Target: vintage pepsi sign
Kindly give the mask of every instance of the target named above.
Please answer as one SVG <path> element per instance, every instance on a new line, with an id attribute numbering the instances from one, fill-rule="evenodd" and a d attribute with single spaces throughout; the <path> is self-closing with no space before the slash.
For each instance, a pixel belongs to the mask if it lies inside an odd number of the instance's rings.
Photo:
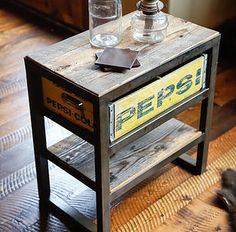
<path id="1" fill-rule="evenodd" d="M 109 106 L 110 114 L 110 141 L 113 141 L 136 129 L 136 128 L 159 114 L 190 96 L 198 92 L 205 87 L 205 75 L 206 71 L 207 55 L 202 55 L 202 56 L 190 62 L 176 70 L 162 77 L 142 88 L 114 102 Z"/>

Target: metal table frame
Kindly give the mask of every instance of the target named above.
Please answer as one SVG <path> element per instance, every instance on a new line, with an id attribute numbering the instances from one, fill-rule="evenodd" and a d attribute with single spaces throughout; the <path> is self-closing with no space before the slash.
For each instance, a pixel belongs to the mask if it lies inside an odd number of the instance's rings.
<path id="1" fill-rule="evenodd" d="M 85 230 L 96 231 L 110 231 L 110 203 L 121 196 L 143 180 L 155 173 L 157 169 L 168 163 L 173 161 L 195 174 L 201 174 L 206 170 L 210 128 L 212 116 L 214 91 L 220 37 L 217 37 L 197 47 L 158 67 L 121 87 L 114 90 L 99 98 L 67 80 L 62 76 L 57 75 L 34 61 L 29 57 L 25 57 L 31 115 L 34 147 L 40 203 L 43 206 L 49 207 L 70 217 L 79 222 L 80 226 Z M 162 74 L 179 67 L 204 53 L 208 53 L 208 62 L 206 80 L 206 88 L 200 92 L 188 98 L 147 122 L 132 133 L 124 136 L 111 144 L 109 142 L 109 136 L 108 123 L 103 122 L 109 122 L 108 105 L 111 102 L 141 86 L 143 86 Z M 198 102 L 202 102 L 200 118 L 200 130 L 202 134 L 199 138 L 192 142 L 133 181 L 124 188 L 114 194 L 110 195 L 109 178 L 109 156 L 115 153 L 126 145 L 147 133 L 189 107 Z M 95 149 L 95 167 L 96 181 L 91 180 L 78 171 L 72 170 L 69 166 L 65 166 L 60 160 L 47 150 L 44 123 L 44 115 L 66 128 L 83 139 L 94 145 Z M 94 106 L 94 116 L 95 122 L 94 133 L 89 132 L 80 128 L 58 115 L 46 109 L 43 104 L 42 87 L 41 78 L 43 77 L 56 81 L 61 85 L 73 92 L 79 93 L 87 100 L 91 101 Z M 48 160 L 53 162 L 64 170 L 78 179 L 96 192 L 97 214 L 97 226 L 93 224 L 70 206 L 66 205 L 61 200 L 50 194 L 50 189 L 48 165 Z M 185 154 L 183 154 L 196 145 L 198 147 L 196 160 Z"/>

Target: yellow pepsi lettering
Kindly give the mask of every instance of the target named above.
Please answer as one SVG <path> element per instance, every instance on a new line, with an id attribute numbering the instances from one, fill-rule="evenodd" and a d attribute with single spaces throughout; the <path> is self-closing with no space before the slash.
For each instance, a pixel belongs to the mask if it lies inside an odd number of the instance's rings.
<path id="1" fill-rule="evenodd" d="M 172 107 L 192 95 L 198 92 L 203 88 L 204 88 L 205 82 L 204 74 L 206 66 L 206 58 L 202 56 L 195 60 L 166 75 L 152 82 L 128 95 L 121 98 L 113 103 L 113 111 L 111 111 L 111 120 L 112 124 L 110 128 L 112 128 L 112 140 L 117 139 L 144 124 L 148 121 Z M 115 122 L 113 123 L 113 117 Z"/>

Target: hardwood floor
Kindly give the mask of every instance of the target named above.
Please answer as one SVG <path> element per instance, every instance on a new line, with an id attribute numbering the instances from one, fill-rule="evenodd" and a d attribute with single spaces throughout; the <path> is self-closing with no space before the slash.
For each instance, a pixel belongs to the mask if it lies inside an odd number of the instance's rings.
<path id="1" fill-rule="evenodd" d="M 33 150 L 26 83 L 23 59 L 25 55 L 36 52 L 49 45 L 65 38 L 70 35 L 56 30 L 47 25 L 35 21 L 27 16 L 23 16 L 15 10 L 4 7 L 0 5 L 0 119 L 0 231 L 66 231 L 75 229 L 72 223 L 66 220 L 60 221 L 50 213 L 48 218 L 42 214 L 40 219 L 36 183 L 36 176 L 33 161 Z M 229 62 L 225 66 L 226 54 L 220 60 L 220 66 L 217 78 L 215 104 L 214 108 L 213 123 L 211 131 L 211 140 L 215 139 L 232 128 L 236 126 L 236 83 L 235 81 L 236 67 L 234 63 Z M 194 200 L 194 204 L 181 211 L 169 221 L 167 226 L 163 226 L 160 231 L 164 230 L 171 231 L 175 230 L 182 231 L 185 216 L 190 220 L 194 221 L 198 214 L 202 212 L 205 205 L 210 205 L 217 208 L 217 202 L 213 202 L 214 189 L 219 187 L 219 182 L 202 195 Z M 82 209 L 85 214 L 89 216 L 94 216 L 92 210 L 95 205 L 85 206 L 83 200 L 77 200 L 76 196 L 84 190 L 81 186 L 75 192 L 72 187 L 77 185 L 75 180 L 63 175 L 54 165 L 49 165 L 52 172 L 51 176 L 53 184 L 53 191 L 58 192 L 64 196 L 71 202 Z M 198 125 L 199 105 L 197 105 L 180 114 L 177 118 L 193 126 Z M 228 228 L 226 214 L 216 216 L 216 220 L 222 221 L 226 232 Z M 210 229 L 216 229 L 215 225 L 209 225 L 209 228 L 200 229 L 196 231 L 211 231 Z M 50 132 L 54 134 L 53 127 L 50 122 L 46 122 Z M 195 215 L 189 216 L 186 212 L 191 209 Z M 163 172 L 162 179 L 169 173 Z M 170 165 L 165 170 L 171 169 L 174 165 Z M 175 186 L 169 186 L 169 191 Z M 183 172 L 178 167 L 178 172 Z M 95 196 L 91 194 L 91 199 Z M 116 210 L 122 209 L 123 206 Z"/>
<path id="2" fill-rule="evenodd" d="M 28 17 L 23 17 L 14 10 L 2 7 L 0 10 L 0 30 L 1 34 L 0 41 L 0 97 L 1 101 L 0 106 L 0 152 L 10 148 L 16 144 L 31 136 L 30 129 L 29 111 L 24 64 L 23 58 L 28 54 L 39 51 L 49 45 L 64 39 L 67 35 L 57 32 L 52 28 L 33 21 Z"/>

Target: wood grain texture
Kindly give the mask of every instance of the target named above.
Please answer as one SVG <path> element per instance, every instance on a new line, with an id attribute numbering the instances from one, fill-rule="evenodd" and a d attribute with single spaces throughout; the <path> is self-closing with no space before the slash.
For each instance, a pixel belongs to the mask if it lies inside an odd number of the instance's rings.
<path id="1" fill-rule="evenodd" d="M 195 199 L 191 201 L 189 205 L 183 208 L 177 213 L 169 220 L 159 227 L 154 229 L 153 232 L 170 232 L 174 231 L 179 232 L 187 232 L 191 231 L 202 232 L 207 232 L 211 231 L 220 232 L 229 232 L 230 230 L 228 222 L 228 216 L 226 210 L 222 209 L 221 206 L 217 200 L 216 196 L 215 191 L 221 187 L 219 182 L 212 186 L 206 191 Z"/>
<path id="2" fill-rule="evenodd" d="M 29 122 L 28 125 L 24 126 L 20 125 L 22 126 L 20 128 L 15 130 L 15 131 L 8 134 L 0 138 L 0 152 L 2 152 L 11 148 L 18 144 L 22 143 L 22 142 L 31 137 L 31 126 Z"/>
<path id="3" fill-rule="evenodd" d="M 20 144 L 16 145 L 11 149 L 9 149 L 0 153 L 0 178 L 2 179 L 6 177 L 30 164 L 34 161 L 33 144 L 34 143 L 30 140 L 26 140 Z"/>
<path id="4" fill-rule="evenodd" d="M 32 137 L 32 132 L 29 112 L 26 113 L 16 118 L 12 117 L 10 117 L 8 122 L 3 124 L 0 128 L 1 128 L 0 135 L 0 153 L 5 151 L 23 142 Z M 64 129 L 63 129 L 47 118 L 45 118 L 45 127 L 48 140 L 47 139 L 48 144 L 52 144 L 68 136 L 69 132 Z"/>
<path id="5" fill-rule="evenodd" d="M 0 10 L 0 65 L 0 143 L 0 152 L 7 150 L 31 137 L 31 127 L 30 122 L 27 91 L 25 70 L 23 58 L 28 54 L 39 50 L 53 43 L 57 42 L 65 37 L 64 35 L 60 35 L 46 30 L 46 26 L 29 23 L 29 18 L 25 17 L 20 17 L 18 12 L 12 9 L 8 9 L 3 6 Z"/>
<path id="6" fill-rule="evenodd" d="M 17 91 L 24 89 L 26 90 L 26 86 L 24 65 L 23 58 L 28 54 L 34 52 L 43 48 L 59 40 L 58 38 L 45 32 L 37 27 L 30 24 L 25 23 L 24 25 L 14 28 L 5 32 L 1 35 L 0 46 L 0 66 L 1 70 L 0 77 L 0 97 L 4 97 Z"/>
<path id="7" fill-rule="evenodd" d="M 227 168 L 236 168 L 236 164 L 235 155 L 236 149 L 233 144 L 235 143 L 236 139 L 228 134 L 227 136 L 231 137 L 230 141 L 223 140 L 226 144 L 223 149 L 221 146 L 217 148 L 218 150 L 211 150 L 212 148 L 210 146 L 210 154 L 212 152 L 218 153 L 219 158 L 215 160 L 208 166 L 208 170 L 204 174 L 197 176 L 193 176 L 188 179 L 182 183 L 152 204 L 139 214 L 126 223 L 117 228 L 117 231 L 152 231 L 160 225 L 165 222 L 177 212 L 184 207 L 188 205 L 191 201 L 204 192 L 211 186 L 215 184 L 220 180 L 221 176 L 221 172 Z M 236 127 L 232 130 L 234 134 L 236 131 Z M 219 140 L 218 146 L 223 143 Z M 229 147 L 230 147 L 234 147 L 232 148 L 228 150 Z M 227 147 L 228 144 L 232 144 Z M 217 144 L 217 142 L 212 144 Z M 132 207 L 131 205 L 128 206 Z"/>
<path id="8" fill-rule="evenodd" d="M 44 17 L 44 14 L 56 21 L 62 22 L 66 25 L 83 31 L 88 29 L 89 22 L 88 21 L 88 1 L 80 0 L 72 0 L 68 1 L 64 0 L 37 0 L 33 1 L 23 0 L 11 0 L 12 2 L 16 2 L 22 4 L 30 9 L 33 9 L 42 14 L 41 18 Z M 137 9 L 136 4 L 138 0 L 126 0 L 122 2 L 123 10 L 123 16 Z M 168 11 L 168 0 L 163 1 L 166 6 L 163 10 L 166 12 Z"/>
<path id="9" fill-rule="evenodd" d="M 201 133 L 194 129 L 174 119 L 172 119 L 141 138 L 132 143 L 111 157 L 110 162 L 110 188 L 112 193 L 123 187 L 136 178 L 144 173 L 152 167 L 170 156 L 188 143 L 199 137 Z M 94 155 L 94 150 L 92 145 L 90 145 L 78 137 L 72 135 L 72 136 L 49 148 L 50 151 L 75 169 L 80 171 L 93 180 L 95 180 Z"/>
<path id="10" fill-rule="evenodd" d="M 0 136 L 1 139 L 6 136 L 8 136 L 23 126 L 21 125 L 28 126 L 30 123 L 30 116 L 29 112 L 24 113 L 26 114 L 21 115 L 23 116 L 17 118 L 17 120 L 11 119 L 10 118 L 8 122 L 1 125 Z"/>
<path id="11" fill-rule="evenodd" d="M 156 217 L 154 220 L 155 214 L 155 209 L 154 204 L 164 197 L 172 191 L 175 190 L 177 194 L 181 194 L 178 189 L 180 185 L 186 182 L 190 178 L 196 178 L 187 172 L 177 167 L 172 168 L 167 166 L 164 174 L 146 182 L 141 186 L 135 189 L 132 194 L 123 200 L 116 208 L 112 209 L 112 230 L 117 231 L 135 231 L 134 229 L 138 230 L 140 224 L 148 226 L 152 224 L 152 229 L 156 228 L 156 220 L 160 220 L 168 222 L 170 220 L 164 220 L 162 214 L 156 213 Z M 235 149 L 236 133 L 236 127 L 229 132 L 210 143 L 208 165 L 210 168 L 213 162 L 226 154 L 233 149 Z M 174 203 L 177 197 L 170 194 L 170 198 L 165 198 L 168 200 L 158 206 L 160 210 L 167 208 L 166 203 L 170 206 L 173 202 L 173 208 L 166 212 L 166 216 L 169 217 L 174 211 Z M 194 182 L 191 188 L 186 187 L 185 191 L 195 191 L 195 189 L 200 191 L 201 186 L 207 186 L 204 183 Z M 180 204 L 186 204 L 185 200 L 191 198 L 179 197 Z M 227 165 L 231 165 L 233 161 L 230 157 L 226 157 Z M 146 213 L 142 214 L 142 213 L 146 208 Z M 152 231 L 150 230 L 146 230 L 140 227 L 144 231 Z M 218 180 L 219 180 L 220 176 L 216 176 Z M 212 181 L 210 176 L 208 181 Z M 218 170 L 222 172 L 222 169 Z"/>
<path id="12" fill-rule="evenodd" d="M 206 232 L 208 228 L 212 228 L 218 225 L 222 228 L 226 228 L 225 213 L 216 209 L 209 195 L 205 197 L 200 194 L 208 191 L 209 187 L 219 182 L 221 171 L 228 167 L 236 167 L 236 162 L 235 157 L 236 151 L 234 147 L 236 136 L 236 128 L 218 139 L 210 145 L 210 153 L 211 161 L 207 173 L 201 176 L 193 176 L 186 172 L 176 167 L 152 181 L 147 182 L 146 186 L 141 186 L 118 206 L 112 210 L 112 231 L 139 231 L 146 232 L 161 228 L 167 224 L 169 231 L 173 231 L 173 228 L 178 231 L 189 231 L 188 229 L 194 228 L 199 232 Z M 7 194 L 2 197 L 0 207 L 0 229 L 3 231 L 39 231 L 50 231 L 71 231 L 64 224 L 50 214 L 43 219 L 39 220 L 38 199 L 36 187 L 36 179 L 29 182 L 23 183 L 17 188 L 11 187 L 11 194 Z M 95 195 L 91 191 L 87 192 L 86 188 L 61 170 L 57 168 L 52 168 L 51 175 L 52 191 L 78 210 L 90 218 L 94 217 L 94 211 L 95 207 L 94 203 Z M 10 176 L 14 177 L 14 172 L 2 179 L 10 181 L 16 180 L 15 178 L 11 179 Z M 19 181 L 26 177 L 22 171 Z M 203 204 L 204 199 L 210 205 Z M 175 218 L 180 217 L 177 224 Z M 29 163 L 29 170 L 33 170 Z M 170 220 L 171 215 L 175 217 Z M 122 224 L 117 223 L 124 220 Z M 118 210 L 121 214 L 116 214 Z M 195 226 L 199 223 L 200 227 Z M 129 218 L 130 214 L 134 215 Z M 224 147 L 221 146 L 224 142 Z M 175 214 L 180 210 L 178 214 Z"/>
<path id="13" fill-rule="evenodd" d="M 0 231 L 70 231 L 63 223 L 54 216 L 50 215 L 47 217 L 46 213 L 44 221 L 39 216 L 39 210 L 37 189 L 36 184 L 36 180 L 35 180 L 23 186 L 12 194 L 10 194 L 6 197 L 1 200 L 0 208 L 1 212 L 0 219 L 1 220 L 0 227 Z M 65 189 L 64 193 L 61 189 L 61 196 L 65 196 L 70 194 L 70 190 Z M 53 186 L 53 192 L 58 187 Z M 68 181 L 68 178 L 67 183 L 74 184 Z M 61 186 L 63 189 L 63 185 L 61 182 Z M 30 198 L 30 203 L 28 202 Z"/>
<path id="14" fill-rule="evenodd" d="M 32 59 L 53 71 L 76 83 L 83 88 L 96 95 L 101 96 L 119 87 L 145 73 L 153 69 L 198 46 L 220 35 L 219 33 L 209 29 L 205 28 L 199 26 L 175 17 L 169 15 L 168 18 L 170 23 L 168 28 L 167 37 L 162 43 L 153 45 L 144 45 L 136 42 L 132 39 L 131 34 L 130 22 L 131 14 L 124 17 L 123 36 L 122 41 L 118 47 L 125 48 L 129 47 L 129 48 L 141 51 L 138 58 L 141 64 L 141 67 L 130 70 L 124 73 L 105 73 L 99 70 L 94 65 L 95 60 L 94 55 L 100 49 L 93 48 L 89 45 L 88 40 L 89 36 L 87 31 L 81 34 L 63 42 L 48 48 L 47 51 L 36 54 L 31 56 Z M 71 41 L 78 46 L 71 45 Z"/>
<path id="15" fill-rule="evenodd" d="M 12 2 L 17 2 L 35 10 L 36 11 L 42 14 L 42 17 L 44 17 L 44 14 L 51 18 L 55 21 L 59 21 L 72 27 L 80 30 L 84 30 L 88 29 L 88 1 L 80 0 L 69 0 L 71 1 L 63 0 L 38 0 L 34 1 L 22 0 L 12 0 Z"/>
<path id="16" fill-rule="evenodd" d="M 22 90 L 24 91 L 16 92 L 13 96 L 13 94 L 1 99 L 0 106 L 0 126 L 6 123 L 11 119 L 15 119 L 21 116 L 26 112 L 29 111 L 28 101 L 27 94 L 26 90 Z"/>
<path id="17" fill-rule="evenodd" d="M 13 191 L 2 200 L 0 206 L 0 231 L 6 231 L 71 231 L 59 220 L 50 214 L 46 220 L 39 219 L 38 200 L 35 179 L 31 181 L 17 189 L 12 188 Z M 131 231 L 134 225 L 138 225 L 137 220 L 131 220 L 137 215 L 153 204 L 158 200 L 187 180 L 192 176 L 179 168 L 169 164 L 163 171 L 161 176 L 144 182 L 143 184 L 133 190 L 130 196 L 120 203 L 117 207 L 112 210 L 112 230 L 117 232 L 120 227 L 120 231 Z M 10 149 L 0 153 L 0 179 L 4 179 L 33 162 L 33 150 L 31 140 L 28 144 L 25 140 L 23 143 L 16 145 Z M 217 137 L 225 131 L 236 125 L 235 120 L 235 101 L 230 101 L 222 107 L 216 107 L 214 113 L 213 128 L 212 135 Z M 53 190 L 74 202 L 73 204 L 80 204 L 84 201 L 88 201 L 88 198 L 79 198 L 80 192 L 73 190 L 74 182 L 65 178 L 65 174 L 60 175 L 60 171 L 57 170 L 53 175 L 54 180 L 58 178 L 59 182 Z M 228 133 L 210 145 L 209 164 L 226 153 L 235 146 L 235 129 L 233 133 Z M 18 118 L 9 119 L 0 129 L 1 137 L 18 129 L 23 125 L 27 125 L 28 118 L 27 113 Z M 198 218 L 200 213 L 205 212 L 201 195 L 200 200 L 193 204 L 196 216 L 191 217 L 187 228 L 191 228 L 195 221 L 200 222 Z M 189 215 L 188 212 L 184 214 L 185 208 L 177 219 L 179 223 L 179 228 L 183 228 L 183 223 L 187 223 Z M 5 32 L 8 26 L 13 28 L 17 25 L 20 26 L 22 22 L 15 20 L 8 20 L 10 17 L 5 19 L 4 28 Z M 227 228 L 227 222 L 225 221 L 225 215 L 222 211 L 222 217 L 216 217 L 215 222 L 219 222 L 221 229 Z M 75 49 L 78 42 L 73 37 L 68 44 L 68 49 Z M 194 123 L 194 117 L 190 116 L 191 110 L 182 117 Z M 173 232 L 173 228 L 178 231 L 178 227 L 172 227 L 173 221 L 169 219 L 164 222 L 169 225 Z M 92 215 L 91 210 L 94 206 L 92 204 L 91 208 L 82 207 L 85 212 L 86 210 L 88 215 Z M 13 76 L 22 75 L 21 72 L 13 68 Z M 10 64 L 13 60 L 22 58 L 12 55 L 12 59 L 8 59 Z M 213 205 L 211 200 L 205 199 L 207 203 Z M 64 50 L 57 51 L 58 45 L 53 48 L 58 53 Z M 145 218 L 145 223 L 149 224 L 148 220 L 153 218 Z M 198 230 L 202 232 L 207 231 L 205 226 L 201 224 L 205 231 Z M 87 35 L 83 39 L 87 44 Z M 210 212 L 203 215 L 210 217 Z M 8 92 L 5 97 L 9 96 L 11 92 Z M 63 41 L 59 44 L 63 48 Z M 186 220 L 179 220 L 182 216 Z M 51 47 L 50 49 L 49 54 L 53 52 Z M 24 51 L 24 45 L 20 48 Z M 183 199 L 187 200 L 190 198 L 186 197 Z M 17 37 L 17 33 L 12 35 Z M 149 208 L 152 213 L 153 208 Z M 225 224 L 221 227 L 221 222 Z M 210 227 L 214 224 L 208 224 Z M 59 183 L 63 180 L 63 184 Z M 165 204 L 161 207 L 165 208 Z M 193 110 L 194 115 L 196 110 Z M 16 174 L 15 179 L 18 179 Z M 176 213 L 171 211 L 174 215 Z M 213 197 L 215 196 L 213 191 Z"/>

